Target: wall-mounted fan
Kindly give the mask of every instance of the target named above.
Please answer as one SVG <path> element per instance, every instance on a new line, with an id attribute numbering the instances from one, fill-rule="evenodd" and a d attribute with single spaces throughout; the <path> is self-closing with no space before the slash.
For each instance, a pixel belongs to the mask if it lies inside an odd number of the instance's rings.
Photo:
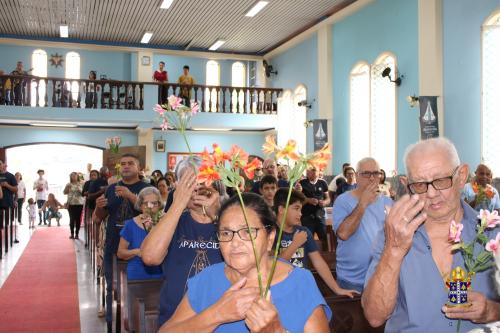
<path id="1" fill-rule="evenodd" d="M 268 77 L 268 78 L 273 74 L 277 75 L 278 73 L 278 71 L 277 70 L 273 71 L 273 66 L 269 64 L 268 64 L 266 60 L 263 60 L 263 65 L 265 72 L 266 77 Z"/>

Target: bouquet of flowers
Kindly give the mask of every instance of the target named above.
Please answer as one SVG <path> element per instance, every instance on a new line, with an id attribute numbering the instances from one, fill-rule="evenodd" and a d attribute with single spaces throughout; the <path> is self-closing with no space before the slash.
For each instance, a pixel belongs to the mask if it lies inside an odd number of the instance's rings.
<path id="1" fill-rule="evenodd" d="M 500 223 L 500 217 L 497 211 L 490 212 L 487 210 L 480 210 L 478 217 L 481 221 L 477 228 L 477 232 L 474 239 L 469 243 L 463 242 L 460 237 L 464 226 L 460 223 L 452 221 L 450 225 L 448 240 L 453 243 L 452 250 L 461 252 L 464 258 L 465 272 L 459 266 L 452 271 L 456 274 L 447 283 L 447 285 L 457 283 L 461 285 L 465 284 L 462 290 L 466 290 L 470 285 L 472 277 L 477 273 L 486 270 L 495 265 L 494 255 L 500 248 L 500 231 L 497 235 L 495 239 L 489 240 L 484 231 L 496 228 Z M 459 300 L 454 289 L 454 294 L 457 299 L 453 306 L 466 306 L 467 298 L 462 292 Z M 476 244 L 479 244 L 482 249 L 479 253 L 475 254 L 474 251 Z M 457 332 L 460 332 L 460 319 L 457 326 Z M 459 285 L 453 285 L 455 289 Z M 450 288 L 450 298 L 452 293 Z"/>
<path id="2" fill-rule="evenodd" d="M 267 155 L 274 154 L 276 158 L 285 161 L 289 168 L 289 176 L 290 186 L 286 203 L 284 217 L 280 222 L 276 249 L 274 255 L 270 274 L 264 287 L 260 270 L 260 260 L 257 256 L 254 239 L 251 237 L 252 246 L 256 262 L 260 295 L 265 298 L 270 288 L 276 265 L 281 241 L 283 226 L 286 219 L 286 215 L 294 183 L 299 180 L 305 170 L 309 166 L 313 166 L 323 170 L 331 157 L 329 150 L 328 144 L 318 151 L 308 155 L 304 155 L 296 151 L 296 142 L 290 139 L 285 147 L 279 147 L 275 142 L 274 136 L 267 136 L 266 142 L 263 146 L 263 150 Z M 255 174 L 255 170 L 261 167 L 261 162 L 256 158 L 248 162 L 249 155 L 244 150 L 234 144 L 229 151 L 225 153 L 217 144 L 213 144 L 213 153 L 209 153 L 206 148 L 202 154 L 202 161 L 197 178 L 199 182 L 203 182 L 208 186 L 215 180 L 221 180 L 226 186 L 235 188 L 236 192 L 239 197 L 245 219 L 246 227 L 250 228 L 239 185 L 243 181 L 239 172 L 243 172 L 249 179 L 253 179 Z M 249 234 L 252 234 L 249 229 Z"/>
<path id="3" fill-rule="evenodd" d="M 495 193 L 493 188 L 492 185 L 488 184 L 484 187 L 480 185 L 476 182 L 475 181 L 472 185 L 473 190 L 476 195 L 476 205 L 480 205 L 484 203 L 484 204 L 488 205 L 491 199 L 494 197 Z"/>
<path id="4" fill-rule="evenodd" d="M 153 212 L 153 207 L 152 203 L 148 203 L 148 205 L 145 211 L 144 211 L 142 224 L 147 233 L 149 233 L 154 226 L 158 223 L 163 214 L 163 211 L 159 210 L 155 212 Z"/>
<path id="5" fill-rule="evenodd" d="M 107 138 L 105 142 L 108 147 L 109 150 L 114 153 L 118 153 L 119 152 L 119 148 L 121 141 L 121 137 L 119 136 L 115 136 L 113 137 Z"/>
<path id="6" fill-rule="evenodd" d="M 198 112 L 199 108 L 198 104 L 192 100 L 190 108 L 182 104 L 182 99 L 172 94 L 168 99 L 168 103 L 161 105 L 155 105 L 154 110 L 158 115 L 161 129 L 164 131 L 168 129 L 177 129 L 183 137 L 190 154 L 192 153 L 189 143 L 186 136 L 186 129 L 189 128 L 189 124 L 192 116 L 193 116 Z"/>

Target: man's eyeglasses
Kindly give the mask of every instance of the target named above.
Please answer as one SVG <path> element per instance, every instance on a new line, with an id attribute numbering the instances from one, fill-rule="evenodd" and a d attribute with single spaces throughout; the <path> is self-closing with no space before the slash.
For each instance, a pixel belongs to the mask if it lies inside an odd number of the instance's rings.
<path id="1" fill-rule="evenodd" d="M 457 166 L 451 175 L 447 177 L 440 178 L 427 182 L 416 182 L 408 184 L 407 186 L 409 190 L 412 194 L 422 194 L 428 192 L 428 185 L 432 185 L 435 190 L 444 190 L 450 188 L 453 184 L 453 178 L 460 166 Z"/>
<path id="2" fill-rule="evenodd" d="M 220 243 L 221 242 L 228 242 L 233 240 L 235 234 L 239 234 L 238 235 L 242 240 L 247 241 L 251 241 L 251 240 L 256 238 L 257 236 L 258 230 L 262 229 L 266 229 L 264 228 L 259 228 L 251 227 L 249 228 L 245 227 L 238 230 L 232 231 L 234 230 L 220 230 L 216 232 L 217 237 Z"/>
<path id="3" fill-rule="evenodd" d="M 375 178 L 380 178 L 382 176 L 382 172 L 380 171 L 362 171 L 364 172 L 360 172 L 359 175 L 364 178 L 371 178 L 373 176 Z"/>

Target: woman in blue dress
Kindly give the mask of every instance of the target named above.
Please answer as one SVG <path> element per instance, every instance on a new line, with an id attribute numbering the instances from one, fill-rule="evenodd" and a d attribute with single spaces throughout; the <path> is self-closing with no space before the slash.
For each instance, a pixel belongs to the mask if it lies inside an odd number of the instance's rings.
<path id="1" fill-rule="evenodd" d="M 146 266 L 142 260 L 140 248 L 148 233 L 147 229 L 152 222 L 152 215 L 162 211 L 163 207 L 159 190 L 153 187 L 146 187 L 139 192 L 135 207 L 141 214 L 131 219 L 126 221 L 124 226 L 120 233 L 121 236 L 117 253 L 117 257 L 123 260 L 128 260 L 127 269 L 127 276 L 128 280 L 135 280 L 158 279 L 162 278 L 162 271 L 160 266 Z"/>
<path id="2" fill-rule="evenodd" d="M 210 332 L 313 332 L 318 333 L 329 332 L 328 322 L 331 317 L 331 312 L 320 292 L 311 273 L 307 270 L 296 268 L 284 261 L 278 261 L 272 281 L 270 292 L 266 299 L 259 297 L 258 278 L 251 238 L 255 240 L 257 256 L 260 260 L 260 270 L 264 286 L 271 268 L 272 258 L 269 254 L 272 248 L 276 231 L 275 217 L 261 197 L 252 193 L 243 194 L 250 231 L 246 226 L 242 209 L 238 197 L 234 196 L 222 205 L 217 230 L 217 235 L 224 261 L 206 268 L 188 281 L 188 289 L 172 318 L 161 327 L 159 332 L 193 332 L 197 331 Z"/>

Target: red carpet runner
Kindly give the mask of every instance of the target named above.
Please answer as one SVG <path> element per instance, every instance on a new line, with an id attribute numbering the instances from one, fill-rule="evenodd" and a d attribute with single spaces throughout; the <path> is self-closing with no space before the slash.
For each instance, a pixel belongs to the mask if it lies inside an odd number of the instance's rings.
<path id="1" fill-rule="evenodd" d="M 36 231 L 14 269 L 0 290 L 0 333 L 30 332 L 45 333 L 76 333 L 80 332 L 80 325 L 76 261 L 75 253 L 72 240 L 68 239 L 69 232 L 67 228 L 44 228 Z"/>

